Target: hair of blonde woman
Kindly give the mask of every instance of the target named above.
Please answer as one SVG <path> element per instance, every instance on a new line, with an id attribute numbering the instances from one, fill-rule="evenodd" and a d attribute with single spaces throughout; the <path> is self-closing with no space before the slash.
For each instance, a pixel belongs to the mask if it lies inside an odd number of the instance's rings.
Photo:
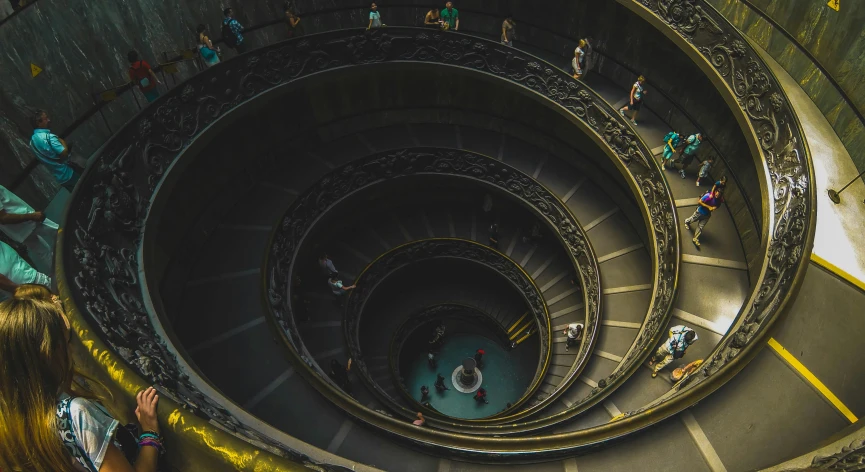
<path id="1" fill-rule="evenodd" d="M 580 39 L 582 40 L 579 40 L 578 45 L 579 48 L 585 48 L 587 45 L 586 41 L 584 39 Z"/>
<path id="2" fill-rule="evenodd" d="M 644 82 L 646 80 L 644 76 L 643 75 L 639 75 L 637 80 L 640 82 Z"/>
<path id="3" fill-rule="evenodd" d="M 0 470 L 38 472 L 75 471 L 71 457 L 66 451 L 59 436 L 56 421 L 57 396 L 62 392 L 71 392 L 74 372 L 69 350 L 70 331 L 61 305 L 45 286 L 27 284 L 18 287 L 12 298 L 0 304 L 0 392 Z"/>

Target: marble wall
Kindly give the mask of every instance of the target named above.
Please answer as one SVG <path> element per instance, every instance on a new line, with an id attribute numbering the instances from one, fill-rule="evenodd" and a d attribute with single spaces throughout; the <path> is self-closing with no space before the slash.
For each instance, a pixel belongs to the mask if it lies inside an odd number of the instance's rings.
<path id="1" fill-rule="evenodd" d="M 161 60 L 163 52 L 194 46 L 197 37 L 195 30 L 200 22 L 209 25 L 213 36 L 219 37 L 223 3 L 233 6 L 241 23 L 253 24 L 276 18 L 282 13 L 282 2 L 277 0 L 216 0 L 188 1 L 129 0 L 97 3 L 80 0 L 39 0 L 0 25 L 0 158 L 0 184 L 9 185 L 32 158 L 27 145 L 32 130 L 28 119 L 34 109 L 41 108 L 51 112 L 54 132 L 63 130 L 95 104 L 95 94 L 126 82 L 127 52 L 136 48 L 151 65 Z M 134 115 L 145 102 L 136 90 L 137 102 L 132 94 L 125 94 L 104 109 L 104 119 L 97 114 L 69 137 L 77 156 L 85 158 L 101 146 L 117 127 Z M 42 206 L 57 190 L 52 178 L 44 172 L 38 172 L 19 192 L 36 206 Z M 250 38 L 252 46 L 273 42 L 285 34 L 282 28 L 268 28 Z M 191 64 L 180 66 L 176 79 L 181 80 L 196 70 Z M 31 62 L 44 70 L 35 78 L 31 76 Z"/>
<path id="2" fill-rule="evenodd" d="M 707 0 L 754 42 L 768 52 L 799 84 L 820 109 L 844 144 L 858 169 L 865 170 L 865 124 L 859 115 L 865 114 L 865 36 L 862 31 L 865 20 L 865 2 L 845 0 L 839 1 L 840 11 L 836 12 L 828 6 L 826 1 L 778 0 L 748 0 L 748 4 L 740 0 Z M 803 47 L 826 70 L 825 75 L 803 51 Z M 827 74 L 833 78 L 850 101 L 846 100 L 828 78 Z"/>

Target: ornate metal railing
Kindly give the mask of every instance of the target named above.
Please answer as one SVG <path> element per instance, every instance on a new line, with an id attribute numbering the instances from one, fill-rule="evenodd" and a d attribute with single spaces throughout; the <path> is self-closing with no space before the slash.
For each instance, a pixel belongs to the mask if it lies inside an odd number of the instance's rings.
<path id="1" fill-rule="evenodd" d="M 389 28 L 385 33 L 381 31 L 332 41 L 319 51 L 307 46 L 293 51 L 285 60 L 281 66 L 298 69 L 296 74 L 302 74 L 314 56 L 317 68 L 329 68 L 344 64 L 335 52 L 337 44 L 344 45 L 351 53 L 350 62 L 358 64 L 392 61 L 415 61 L 459 65 L 491 74 L 512 81 L 550 99 L 571 115 L 575 123 L 596 140 L 630 181 L 638 199 L 644 203 L 643 209 L 653 254 L 654 288 L 646 320 L 634 342 L 617 368 L 584 398 L 562 414 L 562 418 L 571 417 L 598 403 L 620 385 L 643 362 L 659 339 L 669 319 L 678 271 L 678 235 L 673 201 L 665 180 L 649 149 L 609 104 L 566 73 L 518 51 L 484 40 L 457 35 L 406 28 Z M 277 308 L 276 313 L 283 313 L 285 309 Z M 300 45 L 313 38 L 308 36 Z M 274 75 L 279 68 L 272 68 Z"/>
<path id="2" fill-rule="evenodd" d="M 402 408 L 375 382 L 367 367 L 367 363 L 361 346 L 360 331 L 364 308 L 379 285 L 395 272 L 408 265 L 435 259 L 458 259 L 483 265 L 503 276 L 522 297 L 534 320 L 539 336 L 539 362 L 534 378 L 520 399 L 508 410 L 513 411 L 529 400 L 541 384 L 549 368 L 552 351 L 551 332 L 551 323 L 548 310 L 540 290 L 529 275 L 514 261 L 501 252 L 471 240 L 448 238 L 434 238 L 415 241 L 399 246 L 381 255 L 368 265 L 358 277 L 355 288 L 349 296 L 343 325 L 348 347 L 355 365 L 369 388 L 381 399 L 389 402 L 398 413 L 409 419 L 413 419 L 417 411 Z M 436 424 L 435 417 L 430 417 L 431 425 Z M 419 164 L 418 169 L 425 168 Z M 394 336 L 401 334 L 395 331 Z"/>
<path id="3" fill-rule="evenodd" d="M 609 104 L 568 75 L 524 53 L 491 42 L 454 33 L 433 32 L 412 28 L 390 28 L 386 31 L 334 31 L 264 47 L 209 69 L 170 91 L 125 126 L 105 146 L 72 195 L 58 249 L 59 284 L 63 295 L 83 324 L 92 323 L 100 337 L 133 373 L 160 387 L 163 396 L 230 432 L 284 455 L 303 460 L 282 441 L 290 439 L 270 428 L 265 435 L 245 425 L 254 419 L 220 395 L 177 352 L 160 321 L 161 315 L 147 288 L 146 271 L 139 272 L 143 231 L 151 201 L 167 169 L 204 129 L 240 105 L 250 102 L 269 90 L 308 75 L 347 66 L 388 62 L 423 62 L 464 67 L 510 81 L 558 105 L 574 123 L 596 141 L 628 179 L 644 213 L 653 252 L 654 290 L 647 319 L 622 366 L 588 397 L 595 403 L 637 368 L 655 344 L 667 322 L 678 270 L 678 235 L 672 199 L 662 175 L 649 150 Z M 429 430 L 412 430 L 386 416 L 361 408 L 350 411 L 359 419 L 415 441 L 459 452 L 472 436 L 439 433 Z M 477 438 L 477 451 L 495 451 L 512 439 Z M 553 440 L 569 449 L 581 443 L 576 437 L 566 435 Z M 327 393 L 332 399 L 349 400 L 336 391 Z"/>
<path id="4" fill-rule="evenodd" d="M 751 144 L 755 165 L 761 170 L 761 187 L 765 188 L 763 214 L 766 253 L 755 288 L 728 332 L 708 357 L 702 368 L 666 394 L 640 409 L 625 413 L 625 419 L 647 413 L 661 418 L 670 415 L 714 391 L 741 369 L 763 347 L 770 326 L 794 296 L 804 274 L 813 242 L 816 220 L 816 199 L 810 155 L 797 117 L 783 89 L 768 67 L 740 32 L 704 0 L 616 0 L 655 25 L 691 56 L 716 84 L 740 119 L 739 124 Z"/>
<path id="5" fill-rule="evenodd" d="M 401 245 L 379 256 L 361 272 L 346 305 L 344 328 L 349 351 L 368 387 L 380 397 L 387 398 L 393 405 L 397 404 L 376 382 L 372 381 L 361 347 L 360 330 L 364 308 L 379 285 L 390 275 L 409 264 L 435 259 L 460 259 L 481 264 L 501 274 L 522 297 L 537 326 L 540 339 L 539 346 L 538 367 L 530 385 L 509 410 L 517 409 L 529 399 L 541 385 L 549 367 L 552 354 L 552 330 L 549 311 L 540 290 L 529 275 L 515 261 L 498 251 L 471 240 L 447 238 L 435 238 L 416 241 Z M 415 417 L 415 411 L 398 408 L 397 412 L 410 419 Z M 427 170 L 431 167 L 427 167 L 413 159 L 418 165 L 418 170 Z M 450 156 L 440 154 L 436 156 L 440 162 Z M 470 158 L 466 164 L 476 165 Z M 432 424 L 436 418 L 429 418 Z M 394 176 L 402 176 L 398 171 Z"/>
<path id="6" fill-rule="evenodd" d="M 275 229 L 266 265 L 268 297 L 272 313 L 291 349 L 298 354 L 305 364 L 313 368 L 320 387 L 335 386 L 311 357 L 304 345 L 294 318 L 290 292 L 294 274 L 295 256 L 301 251 L 306 237 L 319 217 L 352 194 L 370 186 L 389 180 L 411 176 L 444 176 L 468 179 L 506 194 L 531 210 L 550 227 L 564 245 L 580 279 L 586 304 L 585 334 L 568 377 L 549 395 L 535 401 L 529 408 L 509 416 L 438 424 L 442 427 L 461 429 L 468 423 L 479 424 L 508 421 L 534 413 L 556 398 L 576 380 L 590 355 L 600 327 L 600 281 L 596 258 L 585 234 L 569 210 L 555 195 L 522 172 L 495 159 L 471 152 L 431 148 L 411 148 L 372 155 L 352 162 L 332 171 L 295 200 Z M 365 276 L 361 273 L 358 286 L 349 298 L 345 326 L 347 340 L 360 370 L 365 368 L 361 353 L 357 348 L 357 316 L 366 300 L 377 279 L 364 283 Z M 549 319 L 541 339 L 545 364 L 532 385 L 531 392 L 538 388 L 549 363 Z M 533 282 L 516 264 L 508 263 L 505 256 L 493 266 L 508 275 L 522 274 L 533 287 Z M 474 247 L 476 259 L 491 264 L 490 256 L 482 246 L 464 246 L 465 251 Z M 407 257 L 412 251 L 421 251 L 425 246 L 407 245 L 407 252 L 394 250 L 396 262 Z M 444 251 L 449 246 L 427 243 Z M 529 398 L 525 397 L 511 409 L 515 410 Z M 527 298 L 530 307 L 539 317 L 531 299 Z M 377 270 L 376 278 L 386 274 Z M 402 412 L 412 418 L 413 412 Z M 522 279 L 511 278 L 513 283 Z"/>

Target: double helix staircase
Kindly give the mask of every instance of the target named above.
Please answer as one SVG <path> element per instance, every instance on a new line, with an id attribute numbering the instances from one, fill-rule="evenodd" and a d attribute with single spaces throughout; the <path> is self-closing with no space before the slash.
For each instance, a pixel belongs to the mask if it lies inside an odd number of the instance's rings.
<path id="1" fill-rule="evenodd" d="M 583 227 L 598 257 L 603 297 L 602 328 L 592 355 L 579 379 L 540 415 L 551 415 L 567 410 L 616 368 L 638 333 L 648 307 L 652 278 L 643 230 L 633 224 L 633 208 L 624 208 L 604 190 L 618 191 L 605 182 L 595 183 L 568 161 L 516 137 L 464 124 L 414 122 L 352 133 L 315 148 L 294 150 L 293 155 L 251 177 L 249 189 L 235 197 L 232 207 L 216 202 L 225 212 L 198 256 L 183 292 L 182 309 L 175 311 L 174 329 L 200 369 L 229 397 L 272 425 L 314 445 L 357 461 L 393 470 L 402 469 L 406 456 L 412 456 L 410 470 L 433 470 L 436 460 L 389 442 L 380 447 L 400 452 L 389 454 L 367 450 L 371 437 L 323 399 L 294 372 L 261 307 L 260 265 L 272 227 L 295 198 L 333 168 L 365 154 L 412 146 L 442 146 L 488 154 L 531 176 L 561 199 Z M 462 238 L 488 244 L 490 217 L 482 208 L 482 191 L 473 198 L 430 200 L 427 204 L 368 208 L 371 210 L 324 233 L 332 236 L 319 243 L 335 262 L 343 280 L 348 284 L 377 256 L 401 244 L 428 238 Z M 722 210 L 710 221 L 701 251 L 684 245 L 685 256 L 672 325 L 686 324 L 697 330 L 700 340 L 677 365 L 708 354 L 725 331 L 724 317 L 733 318 L 748 291 L 747 273 L 741 268 L 712 264 L 711 257 L 745 263 L 731 216 Z M 564 326 L 582 319 L 584 300 L 572 265 L 549 233 L 538 244 L 522 241 L 532 224 L 531 216 L 510 210 L 508 203 L 496 200 L 492 206 L 499 217 L 499 250 L 520 265 L 540 289 L 551 316 L 554 336 L 553 357 L 539 392 L 550 393 L 573 367 L 574 355 L 565 350 Z M 333 358 L 344 365 L 349 356 L 342 332 L 342 312 L 313 262 L 301 274 L 308 298 L 309 320 L 300 325 L 301 335 L 316 363 L 326 369 Z M 637 408 L 667 391 L 671 385 L 664 375 L 652 380 L 648 370 L 636 374 L 607 400 L 577 418 L 555 426 L 553 432 L 573 431 L 602 424 L 624 411 Z M 474 286 L 469 292 L 443 281 L 440 286 L 430 286 L 394 300 L 395 313 L 407 313 L 432 301 L 458 301 L 481 308 L 510 329 L 524 311 L 501 303 L 500 297 Z M 385 336 L 368 344 L 376 347 L 364 354 L 376 382 L 392 392 L 395 384 L 388 369 Z M 700 193 L 691 180 L 669 179 L 679 207 L 680 222 L 693 211 L 694 198 Z M 356 400 L 369 408 L 388 411 L 356 378 L 351 392 Z M 637 131 L 658 134 L 649 116 Z M 704 297 L 707 286 L 718 296 Z M 199 323 L 201 318 L 209 320 L 204 330 Z"/>
<path id="2" fill-rule="evenodd" d="M 765 392 L 765 376 L 792 392 L 802 386 L 773 370 L 764 354 L 718 394 L 643 433 L 630 435 L 619 444 L 579 457 L 527 465 L 482 466 L 439 458 L 353 418 L 324 399 L 304 378 L 268 318 L 262 296 L 262 260 L 269 247 L 269 237 L 289 206 L 332 171 L 370 155 L 407 148 L 430 147 L 477 152 L 521 171 L 564 203 L 585 232 L 597 257 L 602 295 L 601 327 L 586 366 L 576 366 L 574 355 L 566 351 L 562 330 L 569 322 L 580 321 L 585 301 L 569 260 L 552 237 L 530 244 L 521 240 L 533 219 L 497 201 L 500 224 L 498 249 L 521 267 L 542 293 L 554 333 L 551 364 L 538 391 L 538 396 L 566 388 L 555 401 L 526 415 L 516 429 L 501 428 L 502 435 L 567 433 L 604 425 L 669 393 L 672 385 L 665 375 L 652 380 L 647 369 L 639 369 L 599 404 L 578 415 L 571 415 L 579 402 L 617 371 L 645 328 L 653 284 L 653 266 L 639 210 L 616 180 L 596 170 L 580 149 L 563 145 L 553 147 L 529 135 L 441 113 L 411 113 L 411 109 L 391 118 L 355 116 L 318 133 L 327 138 L 318 140 L 290 134 L 279 145 L 287 151 L 242 175 L 213 202 L 195 227 L 205 241 L 183 256 L 193 263 L 171 276 L 172 304 L 166 306 L 171 327 L 188 359 L 228 398 L 272 426 L 315 446 L 354 461 L 389 470 L 531 469 L 578 470 L 639 470 L 649 462 L 663 470 L 681 469 L 678 463 L 664 469 L 668 457 L 689 457 L 688 470 L 724 470 L 718 454 L 731 461 L 730 440 L 720 434 L 726 421 L 739 425 L 753 410 L 754 393 Z M 677 207 L 682 257 L 671 321 L 660 330 L 684 323 L 697 331 L 700 339 L 675 366 L 709 355 L 730 327 L 752 289 L 738 231 L 725 207 L 715 213 L 703 236 L 702 249 L 689 245 L 690 236 L 681 222 L 693 211 L 702 189 L 694 188 L 693 179 L 666 178 Z M 401 244 L 432 238 L 459 238 L 485 244 L 490 220 L 476 195 L 468 199 L 430 200 L 414 206 L 390 205 L 384 213 L 373 206 L 323 233 L 318 245 L 331 254 L 346 281 L 353 280 L 380 255 Z M 442 299 L 470 304 L 489 314 L 520 341 L 522 311 L 483 282 L 465 291 L 457 276 L 454 284 L 423 284 L 394 299 L 391 312 L 382 317 L 392 324 L 372 337 L 364 357 L 377 385 L 398 385 L 398 380 L 389 375 L 383 345 L 388 333 L 414 309 Z M 343 313 L 312 263 L 304 265 L 299 273 L 309 303 L 297 332 L 311 355 L 306 361 L 326 369 L 331 359 L 344 363 L 350 355 L 344 340 Z M 650 110 L 643 110 L 637 132 L 653 146 L 668 129 Z M 355 380 L 352 398 L 365 407 L 391 415 L 394 409 Z M 591 74 L 585 81 L 617 108 L 626 92 Z M 821 409 L 816 427 L 798 437 L 820 438 L 838 429 Z M 574 368 L 582 369 L 577 383 L 567 384 L 563 381 Z M 398 406 L 411 409 L 413 403 L 394 394 Z M 773 459 L 796 447 L 779 447 Z M 477 426 L 471 433 L 498 435 Z M 768 412 L 763 418 L 785 424 Z M 310 261 L 318 254 L 303 254 Z"/>

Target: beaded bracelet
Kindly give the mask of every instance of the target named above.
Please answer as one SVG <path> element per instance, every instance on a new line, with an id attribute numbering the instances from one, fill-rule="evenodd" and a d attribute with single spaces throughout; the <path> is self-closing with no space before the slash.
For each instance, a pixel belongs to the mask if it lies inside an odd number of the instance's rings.
<path id="1" fill-rule="evenodd" d="M 155 447 L 157 450 L 159 455 L 162 455 L 165 451 L 165 450 L 161 442 L 155 440 L 150 438 L 146 438 L 139 441 L 138 444 L 139 448 L 151 446 L 149 447 Z"/>
<path id="2" fill-rule="evenodd" d="M 160 434 L 154 431 L 150 430 L 146 430 L 142 432 L 142 433 L 139 437 L 139 438 L 144 437 L 152 437 L 156 439 L 161 442 L 165 441 L 164 440 L 163 436 Z"/>

